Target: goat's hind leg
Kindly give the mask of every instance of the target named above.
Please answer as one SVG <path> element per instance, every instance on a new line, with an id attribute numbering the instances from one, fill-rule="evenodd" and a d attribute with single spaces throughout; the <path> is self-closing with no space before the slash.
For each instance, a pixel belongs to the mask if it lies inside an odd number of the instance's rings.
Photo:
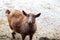
<path id="1" fill-rule="evenodd" d="M 21 37 L 22 35 L 22 40 L 25 40 L 26 35 L 22 34 Z"/>
<path id="2" fill-rule="evenodd" d="M 12 36 L 14 40 L 15 38 L 15 34 L 17 33 L 13 32 L 12 31 Z"/>

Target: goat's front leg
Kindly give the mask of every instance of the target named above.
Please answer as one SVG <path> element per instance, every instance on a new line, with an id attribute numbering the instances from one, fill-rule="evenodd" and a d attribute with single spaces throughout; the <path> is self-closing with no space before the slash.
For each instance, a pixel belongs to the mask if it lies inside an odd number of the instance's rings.
<path id="1" fill-rule="evenodd" d="M 31 40 L 32 40 L 33 36 L 34 35 L 29 35 L 30 39 Z"/>

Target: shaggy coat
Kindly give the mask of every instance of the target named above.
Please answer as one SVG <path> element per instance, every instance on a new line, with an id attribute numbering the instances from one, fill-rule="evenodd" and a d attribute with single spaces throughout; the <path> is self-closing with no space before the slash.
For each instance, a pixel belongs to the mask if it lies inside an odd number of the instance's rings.
<path id="1" fill-rule="evenodd" d="M 14 31 L 12 33 L 13 40 L 16 37 L 14 36 L 16 32 L 21 34 L 22 37 L 22 40 L 24 40 L 26 36 L 29 35 L 30 36 L 30 40 L 32 40 L 33 35 L 36 32 L 37 28 L 36 24 L 35 24 L 35 19 L 33 18 L 34 20 L 33 21 L 34 21 L 34 23 L 33 22 L 31 23 L 29 22 L 30 19 L 28 21 L 28 16 L 27 16 L 28 14 L 27 14 L 23 11 L 23 12 L 20 11 L 19 10 L 14 9 L 10 11 L 10 10 L 6 10 L 7 16 L 8 18 L 9 25 L 10 27 Z M 30 16 L 34 14 L 29 14 Z M 38 17 L 40 14 L 36 16 Z M 31 18 L 31 17 L 30 17 Z M 29 22 L 29 23 L 28 22 Z"/>

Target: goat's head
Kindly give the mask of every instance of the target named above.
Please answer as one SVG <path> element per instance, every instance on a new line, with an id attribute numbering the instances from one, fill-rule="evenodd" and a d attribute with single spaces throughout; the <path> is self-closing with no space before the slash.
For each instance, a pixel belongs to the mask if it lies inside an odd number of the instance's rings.
<path id="1" fill-rule="evenodd" d="M 39 14 L 35 15 L 31 13 L 27 14 L 24 10 L 23 13 L 27 18 L 27 23 L 30 24 L 34 24 L 35 22 L 35 18 L 39 17 L 41 14 L 42 13 L 37 13 Z"/>

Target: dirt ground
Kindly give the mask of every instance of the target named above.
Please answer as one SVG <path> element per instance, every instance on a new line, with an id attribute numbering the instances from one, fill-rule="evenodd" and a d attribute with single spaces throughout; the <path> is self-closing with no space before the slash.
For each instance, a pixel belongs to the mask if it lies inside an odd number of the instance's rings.
<path id="1" fill-rule="evenodd" d="M 41 16 L 36 19 L 37 29 L 37 30 L 33 37 L 33 40 L 60 40 L 60 0 L 27 0 L 29 1 L 25 0 L 0 0 L 0 40 L 12 40 L 12 36 L 11 33 L 12 31 L 9 27 L 9 26 L 7 18 L 6 13 L 5 14 L 6 9 L 10 9 L 8 10 L 14 9 L 23 10 L 27 12 L 27 13 L 31 12 L 35 14 L 39 13 L 40 11 L 41 15 Z M 16 36 L 16 40 L 22 40 L 21 35 L 18 33 L 16 33 L 15 38 Z M 29 40 L 29 36 L 28 35 L 25 39 L 25 40 Z"/>

